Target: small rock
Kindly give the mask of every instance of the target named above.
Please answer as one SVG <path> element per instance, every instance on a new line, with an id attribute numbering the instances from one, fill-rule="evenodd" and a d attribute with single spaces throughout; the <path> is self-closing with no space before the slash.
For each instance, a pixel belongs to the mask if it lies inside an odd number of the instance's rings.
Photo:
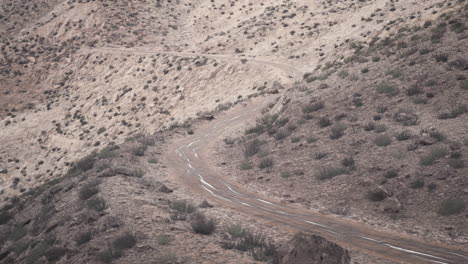
<path id="1" fill-rule="evenodd" d="M 0 167 L 0 172 L 1 174 L 5 174 L 9 172 L 8 171 L 6 168 Z"/>
<path id="2" fill-rule="evenodd" d="M 418 148 L 418 144 L 414 142 L 412 143 L 411 143 L 407 146 L 407 150 L 409 151 L 413 151 L 417 149 Z"/>
<path id="3" fill-rule="evenodd" d="M 429 136 L 426 136 L 422 137 L 419 141 L 419 143 L 422 145 L 432 145 L 436 143 L 438 141 L 434 138 Z"/>
<path id="4" fill-rule="evenodd" d="M 347 264 L 351 263 L 351 257 L 349 252 L 345 249 L 336 244 L 329 241 L 319 236 L 302 233 L 297 233 L 292 240 L 281 246 L 278 250 L 274 263 L 283 264 Z"/>
<path id="5" fill-rule="evenodd" d="M 384 200 L 381 203 L 379 207 L 382 212 L 397 213 L 401 210 L 401 204 L 397 198 L 393 197 L 389 197 Z"/>
<path id="6" fill-rule="evenodd" d="M 211 208 L 214 206 L 212 205 L 208 202 L 209 201 L 204 200 L 199 206 L 201 208 Z"/>
<path id="7" fill-rule="evenodd" d="M 166 193 L 171 193 L 174 191 L 168 187 L 167 186 L 163 184 L 159 189 L 159 192 Z"/>

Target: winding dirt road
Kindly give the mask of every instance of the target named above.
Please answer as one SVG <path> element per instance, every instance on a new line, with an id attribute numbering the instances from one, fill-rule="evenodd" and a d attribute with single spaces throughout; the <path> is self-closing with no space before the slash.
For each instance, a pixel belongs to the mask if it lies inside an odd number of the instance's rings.
<path id="1" fill-rule="evenodd" d="M 210 166 L 208 162 L 211 150 L 215 144 L 223 144 L 222 140 L 228 130 L 239 128 L 246 122 L 254 120 L 256 116 L 260 114 L 262 106 L 266 101 L 258 98 L 247 104 L 237 106 L 232 109 L 217 116 L 216 120 L 203 122 L 197 129 L 195 135 L 177 140 L 170 147 L 166 157 L 167 166 L 179 178 L 181 183 L 187 185 L 194 191 L 206 196 L 224 206 L 231 208 L 247 215 L 253 216 L 272 224 L 285 226 L 294 230 L 298 230 L 321 235 L 332 241 L 353 249 L 401 263 L 424 263 L 457 264 L 468 263 L 468 252 L 442 245 L 437 245 L 398 235 L 380 231 L 369 227 L 318 214 L 296 207 L 284 205 L 277 201 L 260 195 L 239 185 L 224 177 L 219 169 Z"/>
<path id="2" fill-rule="evenodd" d="M 434 244 L 405 236 L 378 230 L 370 227 L 323 215 L 301 208 L 283 204 L 268 197 L 263 197 L 254 191 L 250 190 L 223 176 L 223 172 L 205 162 L 210 159 L 211 151 L 215 144 L 221 144 L 226 132 L 242 128 L 245 123 L 254 120 L 259 115 L 263 107 L 268 101 L 264 98 L 257 98 L 247 103 L 238 105 L 227 111 L 219 114 L 215 120 L 203 122 L 197 129 L 195 134 L 175 140 L 171 143 L 165 156 L 166 166 L 180 183 L 186 185 L 193 191 L 207 197 L 221 205 L 270 223 L 274 225 L 280 225 L 294 231 L 298 230 L 320 235 L 343 246 L 400 263 L 406 263 L 417 264 L 421 263 L 460 264 L 468 263 L 468 252 L 451 246 Z M 107 47 L 81 51 L 86 52 L 128 53 L 137 54 L 162 54 L 186 57 L 192 57 L 201 56 L 220 60 L 233 61 L 239 61 L 246 58 L 232 55 L 204 54 L 193 53 Z M 249 62 L 279 69 L 287 75 L 291 81 L 300 77 L 304 72 L 300 69 L 293 66 L 273 61 L 269 58 L 247 58 Z"/>

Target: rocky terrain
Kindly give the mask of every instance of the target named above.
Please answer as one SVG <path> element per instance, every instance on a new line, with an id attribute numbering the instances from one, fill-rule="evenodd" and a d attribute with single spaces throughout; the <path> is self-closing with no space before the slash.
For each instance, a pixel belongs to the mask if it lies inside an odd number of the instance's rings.
<path id="1" fill-rule="evenodd" d="M 255 263 L 277 259 L 276 247 L 292 238 L 292 231 L 228 209 L 176 183 L 162 158 L 171 140 L 195 133 L 199 120 L 215 118 L 217 113 L 256 97 L 279 98 L 263 110 L 257 122 L 232 131 L 213 151 L 209 161 L 226 175 L 252 190 L 276 198 L 284 204 L 297 204 L 303 208 L 424 239 L 463 247 L 468 241 L 467 210 L 468 192 L 466 151 L 468 147 L 467 18 L 466 1 L 330 0 L 326 1 L 166 0 L 125 1 L 121 0 L 16 1 L 4 0 L 0 5 L 0 189 L 0 263 L 86 263 L 103 262 L 130 263 Z M 388 263 L 369 254 L 352 250 L 350 254 L 354 263 Z"/>

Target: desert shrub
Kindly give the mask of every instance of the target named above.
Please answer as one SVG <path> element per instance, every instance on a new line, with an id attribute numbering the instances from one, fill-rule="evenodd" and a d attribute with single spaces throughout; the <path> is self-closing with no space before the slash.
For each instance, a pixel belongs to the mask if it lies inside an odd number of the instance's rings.
<path id="1" fill-rule="evenodd" d="M 432 33 L 431 38 L 432 43 L 439 43 L 444 35 L 446 31 L 446 24 L 444 23 L 442 23 L 436 26 L 436 27 L 432 29 Z"/>
<path id="2" fill-rule="evenodd" d="M 463 71 L 468 69 L 468 60 L 467 60 L 463 58 L 459 58 L 452 60 L 448 63 L 450 68 L 452 69 L 456 69 L 461 70 Z"/>
<path id="3" fill-rule="evenodd" d="M 441 142 L 445 141 L 447 137 L 446 136 L 445 134 L 441 132 L 436 130 L 433 130 L 429 132 L 429 136 L 432 138 L 434 138 L 437 142 Z"/>
<path id="4" fill-rule="evenodd" d="M 370 122 L 368 123 L 364 126 L 364 130 L 366 131 L 370 131 L 374 130 L 376 125 L 375 124 L 374 122 Z"/>
<path id="5" fill-rule="evenodd" d="M 291 175 L 292 174 L 288 171 L 282 171 L 281 173 L 280 171 L 280 176 L 285 179 L 290 177 Z"/>
<path id="6" fill-rule="evenodd" d="M 245 157 L 249 157 L 253 156 L 258 153 L 261 149 L 261 145 L 264 143 L 258 139 L 253 139 L 255 140 L 248 141 L 243 144 L 243 152 Z"/>
<path id="7" fill-rule="evenodd" d="M 274 163 L 272 158 L 268 157 L 264 157 L 266 158 L 261 159 L 258 166 L 260 170 L 261 169 L 265 169 L 265 168 L 269 170 L 272 168 Z"/>
<path id="8" fill-rule="evenodd" d="M 27 228 L 22 226 L 16 226 L 11 232 L 8 237 L 9 240 L 15 241 L 19 240 L 25 236 L 28 232 Z"/>
<path id="9" fill-rule="evenodd" d="M 399 93 L 399 89 L 392 84 L 391 84 L 383 82 L 379 84 L 378 84 L 376 88 L 377 93 L 380 94 L 385 94 L 390 96 L 394 96 L 398 94 Z"/>
<path id="10" fill-rule="evenodd" d="M 448 150 L 444 147 L 433 147 L 428 153 L 420 158 L 420 165 L 424 166 L 428 166 L 432 165 L 435 161 L 440 159 L 444 157 L 448 154 Z"/>
<path id="11" fill-rule="evenodd" d="M 107 130 L 106 129 L 105 127 L 102 127 L 98 129 L 97 133 L 98 135 L 103 133 Z"/>
<path id="12" fill-rule="evenodd" d="M 318 102 L 306 104 L 306 105 L 302 107 L 302 109 L 303 113 L 307 114 L 308 113 L 314 112 L 324 108 L 324 102 L 322 101 L 318 101 Z"/>
<path id="13" fill-rule="evenodd" d="M 233 238 L 240 238 L 245 236 L 248 231 L 242 225 L 238 224 L 231 224 L 226 228 L 226 232 Z"/>
<path id="14" fill-rule="evenodd" d="M 315 142 L 319 139 L 318 138 L 312 135 L 306 137 L 306 142 L 310 144 Z"/>
<path id="15" fill-rule="evenodd" d="M 270 115 L 272 114 L 266 114 L 261 117 L 257 119 L 255 133 L 260 134 L 271 129 L 273 126 L 273 125 L 278 118 L 278 115 L 276 114 Z"/>
<path id="16" fill-rule="evenodd" d="M 157 162 L 159 161 L 155 158 L 150 158 L 149 160 L 148 158 L 148 163 L 153 164 L 159 163 Z"/>
<path id="17" fill-rule="evenodd" d="M 115 260 L 118 259 L 123 256 L 123 252 L 121 249 L 117 249 L 110 246 L 107 246 L 107 248 L 97 253 L 97 259 L 102 262 L 105 263 L 110 263 Z"/>
<path id="18" fill-rule="evenodd" d="M 318 121 L 318 125 L 322 128 L 330 126 L 332 123 L 330 119 L 326 117 L 321 117 Z"/>
<path id="19" fill-rule="evenodd" d="M 337 75 L 341 78 L 345 79 L 345 78 L 349 76 L 349 72 L 346 70 L 342 70 L 340 71 L 339 71 Z"/>
<path id="20" fill-rule="evenodd" d="M 168 245 L 171 241 L 171 237 L 168 235 L 162 234 L 164 235 L 160 235 L 156 238 L 158 239 L 158 244 L 161 245 Z"/>
<path id="21" fill-rule="evenodd" d="M 346 129 L 347 128 L 345 124 L 341 123 L 337 123 L 331 127 L 331 131 L 330 138 L 333 139 L 337 139 L 341 138 L 344 134 L 344 132 Z"/>
<path id="22" fill-rule="evenodd" d="M 317 177 L 320 180 L 326 180 L 331 179 L 337 176 L 348 173 L 348 172 L 345 168 L 337 167 L 327 167 L 319 170 Z"/>
<path id="23" fill-rule="evenodd" d="M 204 214 L 198 213 L 196 214 L 195 214 L 193 220 L 192 218 L 191 225 L 192 231 L 199 234 L 208 235 L 212 234 L 215 230 L 216 228 L 216 224 L 214 220 L 212 219 L 207 218 Z"/>
<path id="24" fill-rule="evenodd" d="M 386 197 L 385 193 L 380 190 L 369 190 L 367 194 L 367 198 L 371 201 L 376 202 L 383 201 Z"/>
<path id="25" fill-rule="evenodd" d="M 91 198 L 86 201 L 86 204 L 88 208 L 94 210 L 98 212 L 102 212 L 103 211 L 107 208 L 106 203 L 104 199 L 99 197 L 94 197 L 96 198 Z"/>
<path id="26" fill-rule="evenodd" d="M 468 107 L 465 105 L 460 105 L 453 108 L 448 111 L 443 112 L 439 113 L 438 118 L 441 119 L 449 119 L 456 118 L 459 116 L 468 112 Z"/>
<path id="27" fill-rule="evenodd" d="M 383 124 L 376 124 L 375 127 L 374 131 L 377 133 L 382 133 L 386 131 L 387 129 L 387 127 Z"/>
<path id="28" fill-rule="evenodd" d="M 9 212 L 5 211 L 1 210 L 3 211 L 0 211 L 0 225 L 3 225 L 7 223 L 12 219 L 12 215 Z"/>
<path id="29" fill-rule="evenodd" d="M 419 119 L 417 115 L 414 110 L 405 108 L 403 109 L 399 109 L 398 111 L 393 114 L 393 118 L 395 121 L 400 123 L 404 126 L 412 126 L 417 124 Z"/>
<path id="30" fill-rule="evenodd" d="M 320 152 L 317 152 L 314 154 L 314 158 L 315 160 L 319 160 L 327 156 L 328 154 L 329 153 L 319 151 Z"/>
<path id="31" fill-rule="evenodd" d="M 460 88 L 464 90 L 467 90 L 468 92 L 468 80 L 464 80 L 460 82 Z"/>
<path id="32" fill-rule="evenodd" d="M 404 130 L 400 132 L 395 135 L 395 138 L 399 141 L 404 141 L 410 139 L 412 136 L 411 132 L 407 130 Z"/>
<path id="33" fill-rule="evenodd" d="M 170 203 L 170 208 L 181 214 L 190 214 L 195 212 L 196 210 L 196 209 L 195 205 L 184 200 L 177 200 L 179 201 L 174 201 Z"/>
<path id="34" fill-rule="evenodd" d="M 69 249 L 61 247 L 52 247 L 45 252 L 45 256 L 48 261 L 52 263 L 54 263 L 59 260 L 69 252 Z"/>
<path id="35" fill-rule="evenodd" d="M 465 167 L 464 161 L 460 159 L 450 159 L 448 162 L 449 166 L 451 166 L 451 167 L 456 169 L 460 169 Z"/>
<path id="36" fill-rule="evenodd" d="M 439 214 L 445 216 L 453 215 L 461 213 L 465 208 L 465 201 L 460 198 L 451 198 L 444 200 L 441 204 L 439 210 Z"/>
<path id="37" fill-rule="evenodd" d="M 119 236 L 112 242 L 112 246 L 114 249 L 118 249 L 121 250 L 133 248 L 136 244 L 137 242 L 136 238 L 134 234 L 130 232 L 127 232 Z"/>
<path id="38" fill-rule="evenodd" d="M 278 118 L 275 123 L 278 127 L 282 127 L 288 123 L 289 122 L 289 118 L 288 117 L 284 117 L 282 118 Z"/>
<path id="39" fill-rule="evenodd" d="M 297 125 L 293 124 L 289 124 L 287 127 L 288 131 L 291 132 L 297 129 Z"/>
<path id="40" fill-rule="evenodd" d="M 145 155 L 145 151 L 146 151 L 148 146 L 146 145 L 141 145 L 140 143 L 140 145 L 133 148 L 132 151 L 133 155 L 141 157 Z"/>
<path id="41" fill-rule="evenodd" d="M 161 264 L 169 264 L 178 263 L 177 261 L 177 257 L 174 253 L 170 252 L 167 252 L 160 255 L 156 258 L 156 263 Z"/>
<path id="42" fill-rule="evenodd" d="M 82 200 L 86 200 L 93 196 L 99 192 L 99 188 L 98 186 L 100 183 L 100 181 L 99 181 L 95 180 L 97 181 L 92 181 L 82 186 L 79 191 L 79 198 Z"/>
<path id="43" fill-rule="evenodd" d="M 133 170 L 129 176 L 138 178 L 142 178 L 145 174 L 145 172 L 141 169 L 137 169 Z"/>
<path id="44" fill-rule="evenodd" d="M 451 22 L 451 30 L 456 33 L 458 34 L 463 33 L 466 29 L 466 27 L 462 21 L 454 20 L 456 21 Z"/>
<path id="45" fill-rule="evenodd" d="M 412 86 L 406 90 L 406 94 L 409 96 L 411 96 L 418 95 L 423 93 L 423 91 L 420 87 L 415 85 L 416 86 Z"/>
<path id="46" fill-rule="evenodd" d="M 291 133 L 282 129 L 280 130 L 279 131 L 275 133 L 274 138 L 279 141 L 280 140 L 281 140 L 289 136 L 290 134 Z"/>
<path id="47" fill-rule="evenodd" d="M 433 57 L 436 61 L 437 62 L 447 62 L 448 60 L 448 54 L 446 53 L 437 53 L 433 55 Z"/>
<path id="48" fill-rule="evenodd" d="M 398 171 L 395 169 L 389 169 L 391 170 L 387 170 L 384 174 L 384 177 L 388 179 L 397 177 L 398 175 Z"/>
<path id="49" fill-rule="evenodd" d="M 424 179 L 420 178 L 418 179 L 414 180 L 416 181 L 411 182 L 410 187 L 414 189 L 418 189 L 424 187 L 425 181 L 424 183 Z"/>
<path id="50" fill-rule="evenodd" d="M 355 166 L 355 159 L 354 161 L 353 157 L 348 157 L 344 158 L 341 162 L 341 165 L 345 167 L 351 168 Z"/>
<path id="51" fill-rule="evenodd" d="M 79 233 L 74 239 L 74 240 L 78 246 L 79 245 L 85 244 L 92 240 L 94 233 L 90 231 L 84 231 L 86 232 Z"/>
<path id="52" fill-rule="evenodd" d="M 296 143 L 300 142 L 301 138 L 299 137 L 294 137 L 292 138 L 291 139 L 291 143 Z"/>
<path id="53" fill-rule="evenodd" d="M 240 165 L 239 168 L 242 170 L 248 170 L 253 168 L 253 167 L 252 163 L 248 160 L 243 160 Z"/>
<path id="54" fill-rule="evenodd" d="M 38 263 L 38 260 L 42 257 L 44 256 L 47 251 L 51 246 L 48 242 L 44 241 L 43 241 L 39 243 L 29 252 L 29 253 L 26 258 L 25 261 L 26 264 L 31 264 Z"/>
<path id="55" fill-rule="evenodd" d="M 390 145 L 392 141 L 391 139 L 392 138 L 387 135 L 381 135 L 377 137 L 376 137 L 374 141 L 374 143 L 378 146 L 386 146 Z"/>

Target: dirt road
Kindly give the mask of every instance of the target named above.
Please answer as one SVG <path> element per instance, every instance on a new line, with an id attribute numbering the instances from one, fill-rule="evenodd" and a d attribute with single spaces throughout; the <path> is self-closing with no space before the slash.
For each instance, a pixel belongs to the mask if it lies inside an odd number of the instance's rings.
<path id="1" fill-rule="evenodd" d="M 260 98 L 243 105 L 239 105 L 228 111 L 220 114 L 215 120 L 202 123 L 196 130 L 195 135 L 175 140 L 166 155 L 167 166 L 178 178 L 181 184 L 187 185 L 194 191 L 207 196 L 212 200 L 245 214 L 259 218 L 272 224 L 285 226 L 294 230 L 299 230 L 321 235 L 337 243 L 353 249 L 401 263 L 424 263 L 457 264 L 468 263 L 468 252 L 448 246 L 433 244 L 396 234 L 384 232 L 362 225 L 318 214 L 293 206 L 283 204 L 268 197 L 264 197 L 225 178 L 219 168 L 211 167 L 206 161 L 210 159 L 211 150 L 215 144 L 221 144 L 226 132 L 230 130 L 239 130 L 245 122 L 253 120 L 260 114 L 262 106 L 266 101 Z"/>

